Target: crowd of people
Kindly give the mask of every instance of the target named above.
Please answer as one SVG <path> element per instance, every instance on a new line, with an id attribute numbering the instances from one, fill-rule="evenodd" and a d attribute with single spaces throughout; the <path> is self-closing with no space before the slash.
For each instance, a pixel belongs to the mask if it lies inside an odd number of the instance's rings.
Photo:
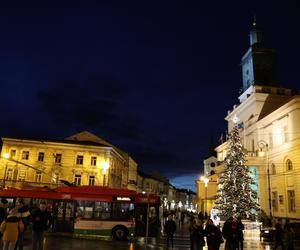
<path id="1" fill-rule="evenodd" d="M 50 228 L 52 223 L 52 218 L 50 212 L 47 211 L 46 202 L 40 202 L 39 206 L 40 207 L 30 212 L 27 206 L 24 204 L 23 200 L 18 200 L 14 207 L 8 207 L 8 201 L 4 198 L 2 198 L 0 208 L 0 231 L 2 239 L 3 245 L 3 250 L 23 250 L 24 240 L 24 236 L 29 230 L 29 226 L 31 223 L 31 228 L 32 250 L 42 250 L 43 246 L 44 232 Z"/>
<path id="2" fill-rule="evenodd" d="M 168 215 L 168 220 L 165 222 L 164 231 L 166 235 L 167 249 L 171 245 L 173 249 L 173 236 L 176 231 L 176 224 L 173 218 L 177 218 L 179 227 L 181 227 L 189 218 L 189 225 L 188 227 L 190 235 L 190 250 L 202 250 L 207 243 L 208 250 L 219 250 L 221 244 L 225 241 L 225 250 L 243 250 L 244 234 L 244 225 L 242 222 L 241 218 L 229 217 L 224 223 L 222 229 L 214 224 L 214 222 L 206 215 L 200 212 L 197 217 L 194 214 L 181 211 L 176 213 L 172 213 Z M 274 249 L 294 250 L 294 243 L 295 235 L 288 218 L 283 226 L 281 219 L 278 219 L 275 225 L 274 244 Z M 204 241 L 206 236 L 206 242 Z"/>

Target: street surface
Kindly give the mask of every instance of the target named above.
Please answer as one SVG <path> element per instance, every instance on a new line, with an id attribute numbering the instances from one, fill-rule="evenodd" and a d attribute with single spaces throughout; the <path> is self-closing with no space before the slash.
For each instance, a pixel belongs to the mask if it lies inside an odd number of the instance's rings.
<path id="1" fill-rule="evenodd" d="M 129 242 L 119 242 L 108 240 L 94 240 L 78 239 L 55 236 L 49 236 L 45 238 L 44 245 L 44 250 L 88 250 L 92 249 L 111 250 L 139 250 L 143 249 L 152 250 L 159 250 L 166 249 L 166 245 L 164 236 L 158 239 L 154 238 L 149 238 L 148 241 L 147 247 L 146 247 L 144 238 L 140 238 L 131 243 Z M 245 241 L 244 242 L 244 250 L 250 250 L 256 249 L 261 250 L 263 249 L 270 250 L 273 248 L 273 244 L 260 241 L 258 231 L 248 231 L 246 230 L 244 234 Z M 175 235 L 174 240 L 174 250 L 183 250 L 190 249 L 190 243 L 188 230 L 187 225 L 184 225 L 183 228 L 179 229 Z M 31 250 L 30 240 L 27 240 L 25 245 L 24 250 Z M 300 243 L 298 240 L 296 243 L 296 250 L 300 250 Z M 220 249 L 224 249 L 224 242 Z M 206 250 L 207 247 L 203 248 Z"/>

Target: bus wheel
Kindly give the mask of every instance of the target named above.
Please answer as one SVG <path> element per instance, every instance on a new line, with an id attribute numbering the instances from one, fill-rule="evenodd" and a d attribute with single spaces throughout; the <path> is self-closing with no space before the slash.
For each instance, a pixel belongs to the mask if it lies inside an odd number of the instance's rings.
<path id="1" fill-rule="evenodd" d="M 117 226 L 112 229 L 112 235 L 114 240 L 122 241 L 123 240 L 127 240 L 128 234 L 129 234 L 128 229 L 124 226 L 120 226 L 122 225 L 118 226 Z"/>

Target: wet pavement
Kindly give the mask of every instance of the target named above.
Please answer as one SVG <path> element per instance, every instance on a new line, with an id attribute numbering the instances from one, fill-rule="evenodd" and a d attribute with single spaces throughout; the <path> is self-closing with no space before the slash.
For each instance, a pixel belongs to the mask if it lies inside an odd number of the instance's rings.
<path id="1" fill-rule="evenodd" d="M 151 250 L 159 250 L 166 249 L 166 244 L 165 239 L 163 236 L 159 238 L 149 238 L 147 246 L 146 246 L 144 238 L 139 238 L 131 242 L 118 242 L 110 240 L 79 239 L 63 237 L 59 236 L 47 236 L 44 241 L 44 250 L 89 250 L 93 249 L 110 250 L 139 250 L 144 249 Z M 258 230 L 245 230 L 244 235 L 245 240 L 244 243 L 244 250 L 264 249 L 269 250 L 273 249 L 273 244 L 260 240 Z M 174 237 L 174 250 L 181 250 L 190 249 L 190 243 L 188 230 L 186 224 L 184 227 L 180 228 L 177 232 Z M 31 250 L 30 240 L 27 240 L 25 245 L 24 250 Z M 296 250 L 300 250 L 300 241 L 296 241 Z M 222 250 L 225 244 L 223 243 L 220 248 Z M 203 250 L 207 250 L 207 247 L 204 247 Z"/>

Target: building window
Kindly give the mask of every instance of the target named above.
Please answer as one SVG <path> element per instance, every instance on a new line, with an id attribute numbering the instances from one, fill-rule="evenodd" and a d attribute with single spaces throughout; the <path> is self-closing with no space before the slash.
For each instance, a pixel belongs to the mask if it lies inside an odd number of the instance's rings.
<path id="1" fill-rule="evenodd" d="M 91 166 L 96 166 L 97 157 L 92 156 L 91 159 Z"/>
<path id="2" fill-rule="evenodd" d="M 289 141 L 288 130 L 288 128 L 286 124 L 283 128 L 284 137 L 284 141 L 285 143 Z"/>
<path id="3" fill-rule="evenodd" d="M 83 156 L 82 155 L 78 155 L 76 160 L 76 164 L 79 165 L 83 165 Z"/>
<path id="4" fill-rule="evenodd" d="M 286 168 L 288 171 L 293 170 L 293 165 L 291 160 L 289 158 L 286 162 Z"/>
<path id="5" fill-rule="evenodd" d="M 279 195 L 279 204 L 282 205 L 283 203 L 284 198 L 283 195 Z"/>
<path id="6" fill-rule="evenodd" d="M 5 179 L 8 180 L 12 180 L 13 178 L 13 169 L 10 168 L 8 169 L 7 170 Z"/>
<path id="7" fill-rule="evenodd" d="M 39 152 L 38 156 L 38 160 L 39 162 L 43 162 L 44 160 L 45 153 L 43 152 Z"/>
<path id="8" fill-rule="evenodd" d="M 89 176 L 89 184 L 87 185 L 91 186 L 94 186 L 95 184 L 95 176 Z"/>
<path id="9" fill-rule="evenodd" d="M 269 148 L 273 148 L 273 136 L 271 132 L 269 134 Z"/>
<path id="10" fill-rule="evenodd" d="M 272 163 L 271 166 L 271 170 L 273 175 L 277 174 L 276 173 L 276 167 L 274 163 Z"/>
<path id="11" fill-rule="evenodd" d="M 272 192 L 272 206 L 274 211 L 278 211 L 278 196 L 277 191 L 273 191 L 275 192 Z"/>
<path id="12" fill-rule="evenodd" d="M 55 156 L 55 163 L 59 163 L 57 164 L 61 163 L 62 158 L 62 154 L 58 153 L 56 153 Z"/>
<path id="13" fill-rule="evenodd" d="M 35 174 L 35 182 L 41 182 L 42 178 L 42 171 L 38 170 L 37 170 Z"/>
<path id="14" fill-rule="evenodd" d="M 74 176 L 74 184 L 78 186 L 81 185 L 81 175 L 77 174 Z"/>
<path id="15" fill-rule="evenodd" d="M 18 181 L 25 181 L 26 177 L 26 170 L 19 170 L 18 177 Z"/>
<path id="16" fill-rule="evenodd" d="M 22 160 L 28 160 L 29 158 L 29 151 L 23 151 L 22 154 Z"/>
<path id="17" fill-rule="evenodd" d="M 10 158 L 15 158 L 16 156 L 16 151 L 17 150 L 13 149 L 11 150 L 10 151 Z"/>
<path id="18" fill-rule="evenodd" d="M 296 208 L 295 195 L 295 191 L 293 190 L 288 190 L 288 204 L 289 212 L 296 212 Z"/>

